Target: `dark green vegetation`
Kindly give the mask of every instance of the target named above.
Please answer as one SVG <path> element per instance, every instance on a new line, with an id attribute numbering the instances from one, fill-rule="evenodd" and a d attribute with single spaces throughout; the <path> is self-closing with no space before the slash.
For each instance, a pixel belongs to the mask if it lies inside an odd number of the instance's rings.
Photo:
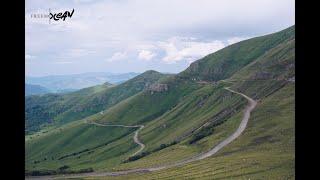
<path id="1" fill-rule="evenodd" d="M 41 85 L 25 84 L 25 96 L 31 95 L 42 94 L 49 93 L 50 91 L 44 87 L 40 86 Z"/>
<path id="2" fill-rule="evenodd" d="M 124 176 L 107 178 L 124 179 L 155 179 L 159 178 L 174 179 L 194 178 L 209 179 L 237 179 L 242 178 L 261 179 L 294 179 L 294 151 L 295 140 L 294 133 L 295 83 L 291 80 L 295 75 L 295 36 L 294 26 L 277 33 L 251 39 L 232 45 L 195 62 L 185 71 L 175 76 L 165 77 L 153 82 L 158 85 L 141 91 L 114 104 L 102 113 L 98 113 L 53 129 L 49 129 L 47 133 L 38 133 L 26 137 L 26 170 L 31 171 L 38 171 L 59 170 L 59 167 L 68 166 L 69 170 L 77 171 L 86 168 L 91 168 L 95 171 L 107 171 L 140 168 L 173 163 L 210 149 L 230 135 L 237 129 L 243 116 L 242 111 L 248 102 L 242 96 L 229 92 L 223 88 L 228 86 L 253 98 L 259 100 L 257 107 L 253 111 L 247 127 L 242 135 L 215 155 L 206 159 L 182 166 L 145 174 L 131 174 Z M 130 157 L 139 147 L 132 140 L 134 128 L 108 127 L 99 127 L 85 123 L 88 121 L 95 121 L 102 123 L 132 125 L 141 124 L 146 125 L 139 134 L 139 138 L 146 146 L 144 150 L 136 156 Z M 59 156 L 65 158 L 58 160 Z"/>
<path id="3" fill-rule="evenodd" d="M 178 142 L 174 141 L 168 144 L 162 144 L 157 148 L 154 149 L 150 151 L 145 151 L 137 155 L 131 156 L 126 160 L 122 162 L 127 163 L 133 161 L 135 161 L 141 158 L 143 158 L 143 157 L 155 152 L 159 151 L 170 146 L 177 144 L 177 143 Z"/>
<path id="4" fill-rule="evenodd" d="M 91 168 L 81 169 L 76 171 L 72 170 L 68 170 L 69 166 L 63 166 L 61 167 L 56 170 L 46 170 L 36 171 L 38 170 L 32 171 L 26 171 L 25 174 L 27 176 L 42 176 L 49 175 L 66 174 L 71 174 L 84 173 L 88 173 L 93 172 L 93 169 Z"/>

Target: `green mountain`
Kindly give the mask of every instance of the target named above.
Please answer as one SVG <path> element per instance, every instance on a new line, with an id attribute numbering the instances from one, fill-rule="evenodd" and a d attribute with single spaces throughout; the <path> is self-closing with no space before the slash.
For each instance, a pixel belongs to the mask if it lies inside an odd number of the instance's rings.
<path id="1" fill-rule="evenodd" d="M 75 92 L 60 94 L 50 94 L 39 96 L 31 96 L 26 97 L 25 102 L 26 132 L 33 132 L 39 130 L 41 126 L 54 123 L 60 125 L 71 121 L 78 120 L 106 109 L 131 96 L 132 96 L 141 91 L 147 86 L 167 75 L 162 74 L 155 71 L 148 71 L 138 76 L 121 84 L 113 86 L 108 83 L 87 88 L 82 89 Z"/>
<path id="2" fill-rule="evenodd" d="M 177 75 L 159 78 L 155 81 L 138 92 L 122 99 L 117 103 L 104 107 L 103 112 L 99 112 L 56 128 L 46 129 L 26 137 L 26 174 L 32 174 L 91 171 L 112 171 L 150 167 L 174 163 L 207 151 L 229 136 L 238 128 L 243 116 L 243 111 L 248 102 L 244 97 L 226 90 L 225 86 L 255 99 L 258 103 L 251 116 L 248 125 L 243 134 L 213 156 L 181 166 L 143 174 L 130 174 L 114 178 L 121 179 L 156 179 L 160 178 L 175 179 L 191 178 L 196 179 L 236 179 L 240 178 L 249 179 L 294 179 L 295 140 L 294 136 L 295 76 L 295 27 L 293 26 L 280 32 L 239 42 L 207 56 L 191 64 L 189 68 Z M 121 127 L 99 126 L 99 124 L 130 125 L 145 125 L 139 132 L 139 139 L 146 147 L 138 154 L 133 156 L 141 147 L 132 140 L 138 127 Z"/>

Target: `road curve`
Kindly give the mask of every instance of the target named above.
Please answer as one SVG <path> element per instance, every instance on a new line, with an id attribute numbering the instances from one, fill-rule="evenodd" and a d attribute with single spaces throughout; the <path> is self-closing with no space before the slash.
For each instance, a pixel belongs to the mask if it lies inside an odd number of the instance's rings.
<path id="1" fill-rule="evenodd" d="M 257 102 L 251 98 L 242 93 L 232 90 L 228 87 L 224 88 L 233 93 L 239 94 L 240 95 L 247 99 L 249 103 L 244 110 L 244 114 L 241 122 L 238 128 L 234 133 L 214 147 L 208 151 L 178 162 L 167 165 L 152 167 L 146 168 L 142 168 L 113 172 L 96 172 L 88 173 L 76 174 L 53 176 L 26 177 L 26 179 L 47 179 L 66 178 L 70 178 L 93 177 L 114 176 L 127 175 L 125 174 L 136 173 L 143 173 L 156 171 L 169 168 L 180 166 L 191 162 L 200 160 L 204 159 L 213 155 L 233 141 L 238 137 L 239 137 L 246 127 L 252 111 L 256 106 Z M 137 130 L 135 135 L 136 139 L 137 141 L 138 139 L 138 131 L 140 130 L 145 126 L 141 125 L 139 129 L 139 130 Z M 114 126 L 129 127 L 133 127 L 133 126 L 115 125 L 111 125 Z M 102 126 L 108 126 L 106 125 L 98 124 Z"/>
<path id="2" fill-rule="evenodd" d="M 256 101 L 242 93 L 232 90 L 228 87 L 224 88 L 233 93 L 239 94 L 240 95 L 247 99 L 249 103 L 245 109 L 243 118 L 237 130 L 230 136 L 208 151 L 204 153 L 201 153 L 195 156 L 170 165 L 152 168 L 149 168 L 150 171 L 154 171 L 173 167 L 179 166 L 195 161 L 204 159 L 213 155 L 233 141 L 238 137 L 239 137 L 246 127 L 252 110 L 256 107 L 257 103 Z"/>
<path id="3" fill-rule="evenodd" d="M 140 145 L 140 149 L 133 154 L 132 156 L 134 156 L 142 151 L 145 147 L 146 146 L 142 143 L 141 142 L 138 137 L 139 130 L 140 132 L 144 127 L 144 125 L 140 125 L 140 127 L 136 132 L 135 130 L 135 134 L 133 138 L 135 143 L 139 145 Z"/>
<path id="4" fill-rule="evenodd" d="M 120 125 L 102 124 L 95 122 L 89 122 L 87 121 L 88 124 L 92 124 L 97 126 L 112 127 L 120 127 L 131 128 L 135 128 L 139 127 L 139 128 L 135 133 L 133 138 L 134 142 L 140 146 L 140 149 L 131 155 L 132 156 L 136 155 L 137 154 L 142 151 L 145 147 L 145 145 L 139 140 L 138 135 L 139 131 L 143 129 L 144 127 L 144 125 Z"/>
<path id="5" fill-rule="evenodd" d="M 256 101 L 242 93 L 232 90 L 228 87 L 224 88 L 229 91 L 240 95 L 244 97 L 248 100 L 249 104 L 247 106 L 244 111 L 244 115 L 242 120 L 238 128 L 233 134 L 223 141 L 217 145 L 209 151 L 203 154 L 196 158 L 199 160 L 206 158 L 213 155 L 221 149 L 230 143 L 234 140 L 241 135 L 241 134 L 245 129 L 247 125 L 248 121 L 250 117 L 251 111 L 256 107 L 257 103 Z"/>

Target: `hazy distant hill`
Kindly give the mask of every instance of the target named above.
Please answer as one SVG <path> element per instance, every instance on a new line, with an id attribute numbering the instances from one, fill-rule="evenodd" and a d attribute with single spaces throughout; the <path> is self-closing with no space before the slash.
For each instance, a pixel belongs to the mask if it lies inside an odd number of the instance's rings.
<path id="1" fill-rule="evenodd" d="M 26 96 L 30 95 L 43 94 L 51 92 L 46 88 L 39 85 L 27 84 L 25 84 L 25 94 Z"/>
<path id="2" fill-rule="evenodd" d="M 57 75 L 38 77 L 26 77 L 26 83 L 31 84 L 39 85 L 44 87 L 52 91 L 53 92 L 64 92 L 67 90 L 68 92 L 84 88 L 101 84 L 108 82 L 112 84 L 117 84 L 123 82 L 132 78 L 138 75 L 140 73 L 129 72 L 131 73 L 122 73 L 124 74 L 118 73 L 96 72 L 92 73 L 88 73 L 69 75 Z"/>

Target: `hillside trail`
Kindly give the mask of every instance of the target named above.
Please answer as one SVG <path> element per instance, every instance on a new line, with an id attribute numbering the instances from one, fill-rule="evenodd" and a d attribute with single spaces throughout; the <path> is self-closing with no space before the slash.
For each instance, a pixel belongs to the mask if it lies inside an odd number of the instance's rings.
<path id="1" fill-rule="evenodd" d="M 140 141 L 138 137 L 139 133 L 139 131 L 141 131 L 144 127 L 144 125 L 119 125 L 103 124 L 95 122 L 89 122 L 87 121 L 88 124 L 97 125 L 95 126 L 111 127 L 118 127 L 131 128 L 135 128 L 139 127 L 139 129 L 135 131 L 135 133 L 133 137 L 134 142 L 140 146 L 140 147 L 141 148 L 130 156 L 134 156 L 141 152 L 145 147 L 145 145 Z"/>
<path id="2" fill-rule="evenodd" d="M 152 167 L 146 168 L 140 168 L 128 170 L 119 171 L 111 172 L 96 172 L 76 174 L 60 175 L 40 176 L 26 177 L 26 179 L 49 179 L 68 178 L 72 178 L 93 177 L 114 176 L 118 176 L 133 173 L 144 173 L 156 171 L 165 169 L 175 167 L 181 166 L 188 163 L 204 159 L 209 157 L 215 154 L 220 150 L 226 146 L 240 136 L 246 127 L 252 111 L 256 106 L 257 102 L 243 93 L 232 90 L 228 87 L 225 87 L 226 90 L 239 95 L 243 97 L 248 100 L 248 104 L 244 110 L 244 114 L 241 122 L 239 126 L 236 131 L 224 140 L 212 148 L 208 151 L 186 159 L 181 161 L 166 165 Z M 139 126 L 111 125 L 106 125 L 98 124 L 101 126 L 112 126 L 131 127 L 135 127 Z M 141 125 L 140 127 L 136 132 L 135 137 L 137 138 L 139 130 L 141 130 L 144 126 Z"/>

